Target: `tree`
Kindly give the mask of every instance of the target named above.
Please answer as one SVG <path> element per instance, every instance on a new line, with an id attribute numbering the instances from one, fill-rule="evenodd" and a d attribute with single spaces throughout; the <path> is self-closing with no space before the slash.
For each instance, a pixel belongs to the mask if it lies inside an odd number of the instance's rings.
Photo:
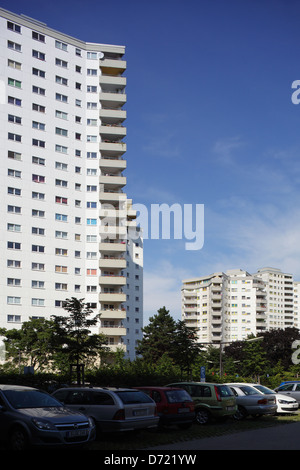
<path id="1" fill-rule="evenodd" d="M 149 319 L 149 324 L 144 328 L 142 330 L 144 334 L 143 339 L 139 341 L 136 349 L 136 353 L 143 356 L 145 361 L 156 364 L 163 354 L 167 353 L 172 357 L 174 350 L 174 344 L 176 328 L 176 323 L 164 306 L 158 310 L 158 313 Z"/>
<path id="2" fill-rule="evenodd" d="M 187 326 L 185 322 L 179 320 L 176 325 L 175 339 L 174 346 L 174 351 L 173 355 L 174 362 L 180 366 L 181 372 L 185 371 L 189 377 L 192 367 L 192 365 L 195 361 L 201 350 L 201 346 L 197 342 L 197 335 L 194 329 Z"/>
<path id="3" fill-rule="evenodd" d="M 104 334 L 91 334 L 90 328 L 96 326 L 99 320 L 100 314 L 96 315 L 94 318 L 88 319 L 88 317 L 93 311 L 87 307 L 83 299 L 72 298 L 65 301 L 64 308 L 69 314 L 64 316 L 52 316 L 51 318 L 54 324 L 53 335 L 53 346 L 56 351 L 55 356 L 57 361 L 63 360 L 63 364 L 69 365 L 74 364 L 79 372 L 79 365 L 87 363 L 91 358 L 94 360 L 100 358 L 101 354 L 109 349 L 106 347 L 107 339 Z"/>
<path id="4" fill-rule="evenodd" d="M 18 365 L 19 369 L 23 365 L 30 366 L 37 370 L 41 371 L 48 368 L 51 357 L 51 347 L 52 329 L 53 323 L 49 320 L 41 318 L 37 319 L 31 319 L 28 321 L 23 323 L 21 329 L 13 329 L 9 330 L 1 328 L 0 333 L 6 339 L 4 340 L 7 359 L 11 359 L 13 364 Z"/>

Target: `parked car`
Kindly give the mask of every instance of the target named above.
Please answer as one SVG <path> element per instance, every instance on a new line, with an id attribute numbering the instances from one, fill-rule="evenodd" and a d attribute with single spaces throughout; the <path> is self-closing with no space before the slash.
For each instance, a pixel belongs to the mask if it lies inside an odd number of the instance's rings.
<path id="1" fill-rule="evenodd" d="M 156 427 L 159 421 L 155 403 L 148 395 L 141 391 L 136 389 L 116 388 L 103 388 L 97 387 L 93 388 L 83 387 L 70 387 L 57 390 L 52 395 L 59 400 L 71 410 L 80 411 L 94 420 L 98 432 L 105 432 L 126 431 Z"/>
<path id="2" fill-rule="evenodd" d="M 236 419 L 240 420 L 245 418 L 249 415 L 256 418 L 265 415 L 274 415 L 277 410 L 275 395 L 262 396 L 262 394 L 256 389 L 246 384 L 229 383 L 231 384 L 227 384 L 235 395 L 238 409 L 234 416 Z"/>
<path id="3" fill-rule="evenodd" d="M 143 387 L 136 387 L 146 393 L 155 401 L 159 418 L 159 426 L 169 426 L 176 425 L 183 429 L 189 428 L 195 419 L 195 408 L 193 400 L 186 390 L 180 388 L 166 387 L 156 387 L 147 386 Z"/>
<path id="4" fill-rule="evenodd" d="M 205 424 L 211 421 L 212 418 L 218 419 L 225 418 L 235 415 L 237 408 L 236 401 L 233 393 L 227 385 L 203 382 L 179 382 L 177 383 L 169 384 L 168 387 L 179 387 L 185 389 L 192 398 L 195 404 L 195 410 L 196 422 L 199 424 Z"/>
<path id="5" fill-rule="evenodd" d="M 275 392 L 279 393 L 283 395 L 289 396 L 295 399 L 300 405 L 300 383 L 298 382 L 290 382 L 279 386 L 280 387 L 275 388 Z"/>
<path id="6" fill-rule="evenodd" d="M 95 438 L 95 427 L 91 420 L 81 413 L 69 411 L 58 401 L 53 397 L 44 391 L 29 387 L 10 385 L 0 385 L 0 440 L 2 441 L 13 450 L 23 450 L 32 445 L 41 446 L 62 446 L 87 443 L 91 441 Z"/>
<path id="7" fill-rule="evenodd" d="M 276 402 L 277 406 L 277 413 L 283 414 L 290 413 L 295 413 L 297 412 L 299 407 L 298 403 L 294 398 L 287 395 L 280 394 L 275 391 L 268 388 L 260 384 L 253 384 L 251 383 L 247 385 L 249 385 L 253 387 L 259 391 L 261 393 L 267 395 L 275 395 Z"/>

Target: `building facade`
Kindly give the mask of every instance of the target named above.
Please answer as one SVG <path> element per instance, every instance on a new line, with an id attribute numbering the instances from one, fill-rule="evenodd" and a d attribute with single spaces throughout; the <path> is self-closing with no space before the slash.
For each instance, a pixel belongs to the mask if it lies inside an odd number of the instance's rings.
<path id="1" fill-rule="evenodd" d="M 111 350 L 122 348 L 129 357 L 135 357 L 134 344 L 142 335 L 142 241 L 140 233 L 135 241 L 128 238 L 128 231 L 135 223 L 135 214 L 125 192 L 126 178 L 123 173 L 126 168 L 126 128 L 124 124 L 126 117 L 126 77 L 125 47 L 84 42 L 47 27 L 44 23 L 0 9 L 1 52 L 0 56 L 1 142 L 1 221 L 0 326 L 14 329 L 30 318 L 64 314 L 63 301 L 72 297 L 83 298 L 95 313 L 101 313 L 100 332 L 107 334 Z M 136 269 L 140 274 L 128 282 Z"/>
<path id="2" fill-rule="evenodd" d="M 230 343 L 234 341 L 247 339 L 250 334 L 256 335 L 272 329 L 284 329 L 290 327 L 299 328 L 299 305 L 300 283 L 294 281 L 291 274 L 282 273 L 280 269 L 270 268 L 261 268 L 254 275 L 239 269 L 215 273 L 208 276 L 185 280 L 182 286 L 182 319 L 187 325 L 196 329 L 198 336 L 199 343 L 210 344 Z"/>

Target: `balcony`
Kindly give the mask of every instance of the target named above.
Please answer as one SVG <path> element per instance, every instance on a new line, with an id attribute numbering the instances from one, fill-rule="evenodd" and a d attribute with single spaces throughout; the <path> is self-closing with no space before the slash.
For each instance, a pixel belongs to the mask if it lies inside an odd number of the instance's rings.
<path id="1" fill-rule="evenodd" d="M 102 156 L 102 157 L 99 161 L 99 167 L 105 169 L 106 173 L 112 170 L 125 170 L 127 165 L 127 163 L 125 159 Z"/>
<path id="2" fill-rule="evenodd" d="M 109 241 L 107 242 L 101 242 L 99 245 L 99 251 L 104 252 L 108 252 L 106 253 L 112 252 L 110 253 L 117 252 L 125 252 L 126 250 L 126 243 L 125 241 L 121 242 L 116 241 L 114 242 Z"/>
<path id="3" fill-rule="evenodd" d="M 119 109 L 111 109 L 101 108 L 99 111 L 99 116 L 103 125 L 104 123 L 109 124 L 120 123 L 123 122 L 126 118 L 127 114 L 125 110 Z"/>
<path id="4" fill-rule="evenodd" d="M 126 294 L 120 292 L 118 293 L 107 293 L 101 292 L 99 295 L 99 301 L 102 302 L 119 302 L 117 303 L 125 302 L 126 300 Z"/>
<path id="5" fill-rule="evenodd" d="M 116 140 L 117 141 L 110 140 L 106 140 L 108 141 L 101 141 L 99 145 L 99 150 L 105 154 L 109 155 L 110 154 L 115 156 L 119 156 L 124 154 L 126 152 L 127 148 L 126 143 Z"/>
<path id="6" fill-rule="evenodd" d="M 115 257 L 108 257 L 106 258 L 100 258 L 99 261 L 99 268 L 110 268 L 125 269 L 126 267 L 126 259 Z"/>
<path id="7" fill-rule="evenodd" d="M 99 284 L 102 285 L 109 285 L 124 286 L 126 283 L 126 279 L 124 276 L 110 275 L 99 276 Z"/>
<path id="8" fill-rule="evenodd" d="M 126 310 L 124 309 L 117 309 L 111 308 L 113 309 L 107 309 L 101 308 L 100 311 L 101 316 L 101 320 L 108 319 L 125 319 L 126 317 Z"/>
<path id="9" fill-rule="evenodd" d="M 100 67 L 102 75 L 106 75 L 113 77 L 120 76 L 126 69 L 126 61 L 122 60 L 110 59 L 105 59 L 100 62 Z"/>
<path id="10" fill-rule="evenodd" d="M 117 337 L 126 335 L 126 328 L 121 325 L 116 325 L 113 324 L 109 325 L 101 325 L 99 329 L 99 333 L 102 333 L 109 336 L 117 336 Z"/>
<path id="11" fill-rule="evenodd" d="M 103 239 L 105 236 L 110 239 L 114 237 L 118 239 L 120 235 L 124 239 L 127 234 L 127 230 L 126 226 L 116 225 L 103 225 L 99 227 L 99 233 Z"/>
<path id="12" fill-rule="evenodd" d="M 125 126 L 119 125 L 106 124 L 100 126 L 99 131 L 102 138 L 104 140 L 106 139 L 111 140 L 123 138 L 126 136 L 127 131 Z"/>
<path id="13" fill-rule="evenodd" d="M 101 91 L 99 94 L 99 98 L 101 103 L 103 107 L 108 108 L 119 108 L 123 106 L 126 102 L 127 101 L 127 97 L 125 93 L 115 92 L 109 93 L 111 92 Z"/>
<path id="14" fill-rule="evenodd" d="M 101 89 L 106 91 L 108 90 L 113 91 L 119 89 L 125 88 L 127 82 L 126 77 L 118 76 L 104 75 L 100 75 L 99 78 L 99 83 L 101 87 Z"/>
<path id="15" fill-rule="evenodd" d="M 102 202 L 122 202 L 126 201 L 126 194 L 122 192 L 118 192 L 111 190 L 106 189 L 102 191 L 100 187 L 99 197 L 99 200 Z"/>
<path id="16" fill-rule="evenodd" d="M 127 212 L 125 209 L 121 210 L 115 209 L 112 207 L 109 208 L 101 207 L 100 212 L 99 214 L 100 218 L 108 218 L 114 220 L 122 218 L 125 219 L 127 216 Z"/>
<path id="17" fill-rule="evenodd" d="M 119 175 L 115 175 L 112 173 L 107 173 L 99 176 L 99 183 L 101 184 L 105 184 L 106 186 L 110 186 L 112 190 L 112 188 L 118 188 L 122 187 L 126 185 L 126 177 Z"/>

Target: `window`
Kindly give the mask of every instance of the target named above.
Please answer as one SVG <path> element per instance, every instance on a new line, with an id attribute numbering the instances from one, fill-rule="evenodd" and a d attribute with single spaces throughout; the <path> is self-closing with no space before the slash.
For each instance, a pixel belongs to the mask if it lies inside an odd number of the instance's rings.
<path id="1" fill-rule="evenodd" d="M 7 278 L 7 285 L 10 286 L 21 286 L 21 279 L 11 278 Z"/>
<path id="2" fill-rule="evenodd" d="M 55 42 L 55 47 L 64 51 L 67 51 L 67 44 L 59 41 L 57 39 Z"/>
<path id="3" fill-rule="evenodd" d="M 36 76 L 38 76 L 42 78 L 45 78 L 46 72 L 36 68 L 32 68 L 32 74 Z"/>
<path id="4" fill-rule="evenodd" d="M 56 196 L 55 198 L 55 202 L 59 204 L 68 204 L 68 198 L 64 197 Z"/>
<path id="5" fill-rule="evenodd" d="M 15 32 L 20 33 L 21 33 L 21 26 L 18 25 L 9 21 L 7 21 L 7 29 L 8 29 Z"/>
<path id="6" fill-rule="evenodd" d="M 32 245 L 32 252 L 43 253 L 45 252 L 45 248 L 44 246 L 36 245 Z"/>
<path id="7" fill-rule="evenodd" d="M 32 50 L 32 57 L 34 57 L 40 60 L 45 61 L 45 54 L 41 52 L 36 50 Z"/>
<path id="8" fill-rule="evenodd" d="M 65 283 L 55 283 L 55 290 L 67 290 L 67 284 Z"/>
<path id="9" fill-rule="evenodd" d="M 56 75 L 55 79 L 56 83 L 67 86 L 68 84 L 68 79 L 64 78 L 65 77 L 58 76 Z"/>
<path id="10" fill-rule="evenodd" d="M 32 181 L 39 183 L 45 183 L 45 177 L 41 175 L 32 174 Z"/>
<path id="11" fill-rule="evenodd" d="M 55 162 L 55 168 L 61 170 L 67 171 L 68 167 L 68 164 L 60 162 Z"/>
<path id="12" fill-rule="evenodd" d="M 21 268 L 21 261 L 17 260 L 12 260 L 8 259 L 7 262 L 7 267 L 12 268 L 17 268 L 17 269 Z"/>
<path id="13" fill-rule="evenodd" d="M 78 48 L 76 48 L 75 51 L 76 56 L 81 56 L 81 50 Z"/>
<path id="14" fill-rule="evenodd" d="M 57 186 L 66 187 L 68 186 L 68 182 L 66 180 L 56 179 L 55 181 L 55 185 Z"/>
<path id="15" fill-rule="evenodd" d="M 44 35 L 34 31 L 32 31 L 32 38 L 36 40 L 41 42 L 45 42 L 45 37 Z"/>
<path id="16" fill-rule="evenodd" d="M 97 153 L 95 152 L 87 152 L 87 158 L 97 158 Z"/>
<path id="17" fill-rule="evenodd" d="M 67 61 L 62 60 L 58 58 L 55 59 L 55 64 L 58 66 L 65 68 L 69 67 L 68 66 L 68 65 Z"/>
<path id="18" fill-rule="evenodd" d="M 9 59 L 8 60 L 8 67 L 9 67 L 13 68 L 17 70 L 21 70 L 21 68 L 22 64 L 19 62 Z"/>
<path id="19" fill-rule="evenodd" d="M 7 316 L 7 322 L 9 322 L 20 323 L 21 321 L 21 316 L 19 315 L 14 315 L 10 314 L 8 315 Z"/>
<path id="20" fill-rule="evenodd" d="M 87 125 L 90 126 L 97 126 L 97 119 L 87 119 Z"/>
<path id="21" fill-rule="evenodd" d="M 8 133 L 8 140 L 12 140 L 17 142 L 21 142 L 22 136 L 17 134 L 12 133 Z"/>
<path id="22" fill-rule="evenodd" d="M 59 256 L 66 256 L 68 255 L 68 251 L 67 249 L 57 248 L 55 250 L 55 254 Z"/>
<path id="23" fill-rule="evenodd" d="M 9 86 L 13 86 L 17 88 L 21 88 L 21 84 L 22 82 L 18 80 L 12 78 L 8 78 L 8 84 Z"/>
<path id="24" fill-rule="evenodd" d="M 32 227 L 32 234 L 44 236 L 45 234 L 45 230 L 44 228 L 36 227 Z"/>
<path id="25" fill-rule="evenodd" d="M 67 266 L 57 265 L 55 267 L 55 272 L 58 273 L 67 273 L 68 269 Z"/>
<path id="26" fill-rule="evenodd" d="M 63 231 L 55 231 L 55 238 L 67 239 L 68 235 L 68 233 Z"/>
<path id="27" fill-rule="evenodd" d="M 87 58 L 90 59 L 97 59 L 97 53 L 95 52 L 87 52 Z"/>
<path id="28" fill-rule="evenodd" d="M 17 242 L 8 241 L 7 243 L 7 247 L 8 249 L 17 250 L 21 250 L 21 243 Z"/>
<path id="29" fill-rule="evenodd" d="M 14 177 L 17 178 L 21 178 L 21 171 L 16 170 L 12 169 L 8 169 L 8 176 Z"/>
<path id="30" fill-rule="evenodd" d="M 12 41 L 7 40 L 9 41 L 7 41 L 7 46 L 8 48 L 18 52 L 21 52 L 21 45 Z"/>
<path id="31" fill-rule="evenodd" d="M 97 225 L 97 219 L 88 218 L 87 221 L 87 225 Z"/>
<path id="32" fill-rule="evenodd" d="M 97 269 L 87 269 L 87 275 L 90 276 L 96 276 L 97 274 Z"/>
<path id="33" fill-rule="evenodd" d="M 35 146 L 36 146 L 40 147 L 45 148 L 45 141 L 40 140 L 38 139 L 34 139 L 33 137 L 32 141 L 32 145 Z"/>
<path id="34" fill-rule="evenodd" d="M 32 162 L 33 164 L 37 164 L 40 165 L 45 166 L 45 159 L 40 157 L 32 156 Z"/>
<path id="35" fill-rule="evenodd" d="M 7 193 L 13 195 L 21 196 L 21 189 L 18 188 L 8 187 Z"/>
<path id="36" fill-rule="evenodd" d="M 97 136 L 95 135 L 87 135 L 87 142 L 97 142 Z"/>
<path id="37" fill-rule="evenodd" d="M 68 119 L 68 113 L 57 110 L 55 112 L 55 117 L 66 120 Z"/>
<path id="38" fill-rule="evenodd" d="M 44 289 L 45 285 L 45 282 L 43 281 L 36 280 L 32 280 L 31 283 L 31 287 L 34 288 L 40 289 Z"/>
<path id="39" fill-rule="evenodd" d="M 20 214 L 21 212 L 21 207 L 17 206 L 9 205 L 7 206 L 7 210 L 9 213 L 13 213 Z"/>
<path id="40" fill-rule="evenodd" d="M 35 217 L 44 218 L 45 216 L 45 211 L 34 209 L 32 209 L 32 216 Z"/>
<path id="41" fill-rule="evenodd" d="M 87 204 L 87 208 L 97 208 L 97 202 L 88 201 Z"/>
<path id="42" fill-rule="evenodd" d="M 97 109 L 97 102 L 87 102 L 87 109 Z"/>
<path id="43" fill-rule="evenodd" d="M 8 153 L 8 158 L 10 158 L 16 160 L 21 160 L 21 153 L 16 152 L 12 151 L 9 150 Z"/>
<path id="44" fill-rule="evenodd" d="M 67 222 L 68 218 L 69 217 L 65 214 L 61 214 L 57 213 L 55 215 L 55 220 L 60 221 Z"/>
<path id="45" fill-rule="evenodd" d="M 45 195 L 44 193 L 36 192 L 32 191 L 32 199 L 45 200 Z"/>
<path id="46" fill-rule="evenodd" d="M 87 69 L 87 75 L 90 76 L 97 76 L 97 69 Z"/>
<path id="47" fill-rule="evenodd" d="M 55 133 L 58 135 L 64 136 L 67 137 L 68 135 L 68 130 L 66 129 L 64 129 L 56 127 L 55 129 Z"/>
<path id="48" fill-rule="evenodd" d="M 32 87 L 32 92 L 40 95 L 45 96 L 46 92 L 45 94 L 45 89 L 34 85 Z"/>
<path id="49" fill-rule="evenodd" d="M 56 100 L 59 101 L 66 103 L 68 102 L 68 97 L 65 95 L 59 94 L 61 93 L 56 93 Z"/>
<path id="50" fill-rule="evenodd" d="M 21 99 L 9 96 L 8 97 L 8 103 L 13 105 L 16 106 L 22 106 L 22 101 Z"/>
<path id="51" fill-rule="evenodd" d="M 7 296 L 7 304 L 21 304 L 21 297 L 9 296 Z"/>
<path id="52" fill-rule="evenodd" d="M 22 119 L 21 117 L 9 114 L 8 115 L 8 122 L 14 123 L 16 124 L 20 124 L 22 123 Z"/>
<path id="53" fill-rule="evenodd" d="M 44 108 L 46 107 L 41 105 L 34 103 L 32 105 L 32 110 L 37 111 L 43 113 L 45 113 L 46 108 Z"/>
<path id="54" fill-rule="evenodd" d="M 97 186 L 95 185 L 87 185 L 87 191 L 89 192 L 93 192 L 97 191 Z"/>
<path id="55" fill-rule="evenodd" d="M 56 144 L 55 147 L 55 151 L 61 153 L 67 154 L 68 152 L 68 147 Z"/>
<path id="56" fill-rule="evenodd" d="M 92 93 L 96 93 L 97 91 L 97 86 L 87 85 L 87 92 Z"/>
<path id="57" fill-rule="evenodd" d="M 87 235 L 87 242 L 97 242 L 97 235 Z"/>
<path id="58" fill-rule="evenodd" d="M 32 121 L 32 128 L 40 130 L 43 130 L 44 132 L 45 128 L 45 124 L 40 122 L 34 121 Z"/>
<path id="59" fill-rule="evenodd" d="M 39 263 L 33 262 L 32 265 L 31 269 L 37 271 L 44 271 L 45 269 L 45 265 L 43 263 Z"/>
<path id="60" fill-rule="evenodd" d="M 21 230 L 21 225 L 17 224 L 9 223 L 7 225 L 7 231 L 18 232 L 22 231 Z"/>
<path id="61" fill-rule="evenodd" d="M 45 306 L 45 299 L 33 298 L 32 297 L 31 305 L 34 306 Z"/>

